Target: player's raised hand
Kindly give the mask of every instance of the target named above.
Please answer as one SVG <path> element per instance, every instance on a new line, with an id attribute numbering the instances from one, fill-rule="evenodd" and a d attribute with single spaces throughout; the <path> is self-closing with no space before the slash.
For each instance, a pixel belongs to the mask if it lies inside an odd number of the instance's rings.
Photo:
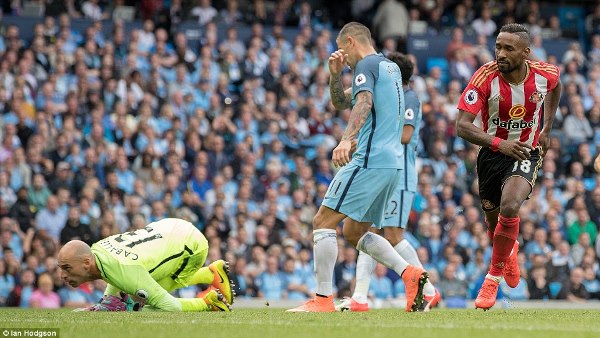
<path id="1" fill-rule="evenodd" d="M 596 158 L 594 162 L 594 167 L 596 171 L 596 172 L 600 174 L 600 153 Z"/>
<path id="2" fill-rule="evenodd" d="M 527 160 L 530 156 L 530 151 L 534 149 L 529 145 L 523 142 L 516 140 L 502 140 L 499 145 L 499 151 L 504 154 L 513 158 L 519 161 Z"/>
<path id="3" fill-rule="evenodd" d="M 339 144 L 333 151 L 332 159 L 333 163 L 336 167 L 342 167 L 349 163 L 351 158 L 351 153 L 352 145 L 350 140 L 342 140 Z"/>
<path id="4" fill-rule="evenodd" d="M 328 61 L 329 66 L 329 70 L 331 74 L 337 74 L 341 73 L 344 68 L 346 64 L 347 55 L 343 49 L 337 49 L 339 50 L 333 52 L 330 57 Z"/>

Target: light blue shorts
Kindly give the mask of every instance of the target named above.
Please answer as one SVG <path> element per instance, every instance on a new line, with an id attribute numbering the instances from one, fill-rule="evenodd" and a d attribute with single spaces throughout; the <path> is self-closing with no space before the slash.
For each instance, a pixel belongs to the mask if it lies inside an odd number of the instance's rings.
<path id="1" fill-rule="evenodd" d="M 327 191 L 324 198 L 323 205 L 345 215 L 358 222 L 371 222 L 375 224 L 381 224 L 384 218 L 385 208 L 392 196 L 394 189 L 398 185 L 401 174 L 401 169 L 366 169 L 353 165 L 346 165 L 336 174 Z"/>
<path id="2" fill-rule="evenodd" d="M 380 229 L 384 227 L 398 227 L 405 230 L 407 224 L 415 195 L 415 192 L 406 191 L 396 187 L 385 211 L 383 223 L 375 225 L 374 226 Z"/>

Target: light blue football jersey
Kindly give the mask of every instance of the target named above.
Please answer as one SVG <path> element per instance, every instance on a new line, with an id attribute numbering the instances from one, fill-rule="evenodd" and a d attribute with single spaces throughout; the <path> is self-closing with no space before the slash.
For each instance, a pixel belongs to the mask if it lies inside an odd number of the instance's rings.
<path id="1" fill-rule="evenodd" d="M 357 148 L 350 163 L 363 168 L 377 168 L 402 169 L 404 165 L 403 150 L 401 142 L 401 134 L 404 123 L 405 107 L 400 68 L 381 54 L 373 54 L 365 57 L 356 64 L 352 89 L 352 103 L 355 104 L 357 94 L 362 91 L 370 91 L 373 96 L 373 108 L 365 123 L 359 131 Z"/>
<path id="2" fill-rule="evenodd" d="M 404 145 L 404 169 L 401 176 L 400 189 L 412 192 L 417 192 L 418 175 L 416 168 L 416 152 L 419 141 L 419 136 L 422 120 L 422 110 L 421 103 L 415 92 L 408 88 L 404 90 L 405 104 L 406 108 L 404 116 L 404 125 L 412 125 L 414 128 L 411 138 L 408 144 Z"/>

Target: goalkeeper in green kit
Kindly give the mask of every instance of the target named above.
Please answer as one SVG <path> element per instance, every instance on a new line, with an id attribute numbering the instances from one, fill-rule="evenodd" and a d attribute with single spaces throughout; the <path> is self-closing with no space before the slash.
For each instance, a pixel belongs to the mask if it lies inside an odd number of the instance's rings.
<path id="1" fill-rule="evenodd" d="M 103 297 L 99 303 L 82 310 L 101 311 L 153 310 L 195 312 L 202 311 L 229 311 L 235 295 L 227 273 L 229 268 L 227 263 L 221 260 L 214 262 L 207 267 L 203 267 L 208 253 L 208 242 L 204 235 L 190 223 L 184 220 L 173 218 L 168 218 L 149 224 L 141 229 L 108 237 L 97 242 L 90 247 L 82 241 L 74 240 L 67 243 L 62 247 L 58 255 L 58 265 L 61 269 L 61 278 L 71 286 L 76 287 L 85 282 L 102 279 L 108 283 Z M 207 284 L 214 287 L 201 298 L 175 298 L 169 292 L 194 284 Z"/>

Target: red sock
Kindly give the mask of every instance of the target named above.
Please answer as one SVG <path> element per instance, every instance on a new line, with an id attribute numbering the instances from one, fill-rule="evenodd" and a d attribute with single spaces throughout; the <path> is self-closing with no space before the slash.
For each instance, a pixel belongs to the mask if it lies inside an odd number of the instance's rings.
<path id="1" fill-rule="evenodd" d="M 510 218 L 499 215 L 499 220 L 494 233 L 492 252 L 492 260 L 489 272 L 492 276 L 502 276 L 504 265 L 508 258 L 518 236 L 520 218 L 518 217 Z"/>

